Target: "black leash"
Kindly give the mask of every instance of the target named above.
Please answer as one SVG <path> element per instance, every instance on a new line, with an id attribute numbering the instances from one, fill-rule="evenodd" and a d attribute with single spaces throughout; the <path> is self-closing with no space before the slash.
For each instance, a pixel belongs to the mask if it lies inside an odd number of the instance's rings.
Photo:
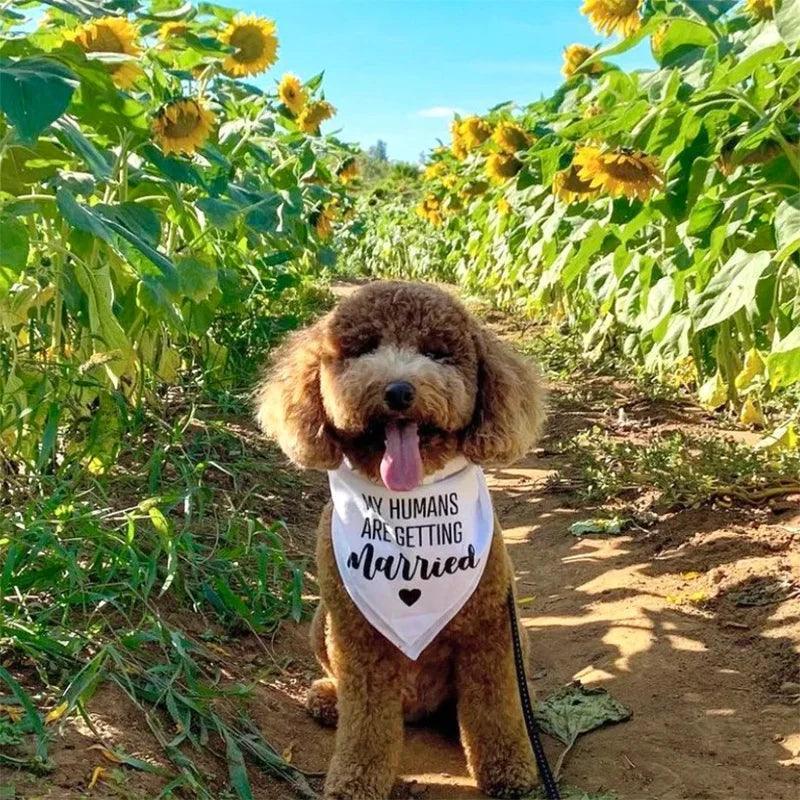
<path id="1" fill-rule="evenodd" d="M 512 638 L 517 681 L 522 709 L 527 732 L 535 757 L 537 766 L 544 788 L 547 800 L 561 800 L 561 795 L 547 759 L 540 736 L 539 728 L 534 716 L 527 681 L 523 656 L 516 616 L 513 588 L 509 587 L 507 602 Z"/>

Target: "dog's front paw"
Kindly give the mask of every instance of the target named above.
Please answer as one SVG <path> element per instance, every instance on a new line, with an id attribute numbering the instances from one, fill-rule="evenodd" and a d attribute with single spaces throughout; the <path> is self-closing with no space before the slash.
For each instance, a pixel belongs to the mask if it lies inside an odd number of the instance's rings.
<path id="1" fill-rule="evenodd" d="M 386 794 L 376 790 L 374 786 L 371 786 L 354 779 L 341 782 L 334 786 L 326 786 L 323 796 L 323 800 L 386 800 Z"/>
<path id="2" fill-rule="evenodd" d="M 335 682 L 329 678 L 322 678 L 313 682 L 309 690 L 306 700 L 306 707 L 310 715 L 324 726 L 331 727 L 336 727 L 338 719 L 337 700 L 337 690 Z"/>
<path id="3" fill-rule="evenodd" d="M 477 781 L 480 789 L 490 797 L 508 800 L 515 800 L 528 797 L 535 791 L 539 783 L 537 774 L 534 766 L 524 762 L 496 762 L 492 764 L 484 764 Z"/>

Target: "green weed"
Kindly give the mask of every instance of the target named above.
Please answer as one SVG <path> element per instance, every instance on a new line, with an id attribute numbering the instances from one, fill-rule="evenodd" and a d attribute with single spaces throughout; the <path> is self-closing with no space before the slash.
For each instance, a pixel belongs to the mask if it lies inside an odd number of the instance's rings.
<path id="1" fill-rule="evenodd" d="M 587 500 L 604 501 L 614 498 L 638 498 L 648 493 L 653 495 L 651 503 L 663 507 L 689 507 L 720 497 L 729 497 L 749 503 L 763 502 L 772 497 L 800 491 L 800 452 L 759 450 L 728 439 L 675 432 L 651 436 L 645 441 L 618 440 L 596 427 L 576 435 L 568 444 L 566 451 L 580 496 Z"/>

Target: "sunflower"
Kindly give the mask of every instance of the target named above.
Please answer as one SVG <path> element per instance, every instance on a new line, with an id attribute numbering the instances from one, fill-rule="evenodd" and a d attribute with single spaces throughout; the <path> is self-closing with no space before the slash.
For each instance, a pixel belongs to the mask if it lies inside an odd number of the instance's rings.
<path id="1" fill-rule="evenodd" d="M 497 126 L 492 136 L 493 140 L 505 154 L 513 154 L 519 151 L 527 149 L 530 146 L 531 138 L 525 130 L 516 124 L 509 122 L 500 122 Z"/>
<path id="2" fill-rule="evenodd" d="M 167 22 L 160 26 L 158 35 L 162 42 L 168 43 L 170 39 L 183 37 L 191 30 L 189 25 L 184 22 Z"/>
<path id="3" fill-rule="evenodd" d="M 578 175 L 581 180 L 589 183 L 592 188 L 603 190 L 612 197 L 624 196 L 630 198 L 647 199 L 653 191 L 661 187 L 663 183 L 663 177 L 655 159 L 643 153 L 629 150 L 602 151 L 599 147 L 588 145 L 577 148 L 573 161 L 578 170 Z"/>
<path id="4" fill-rule="evenodd" d="M 556 173 L 553 179 L 552 188 L 553 193 L 564 202 L 569 203 L 591 199 L 597 196 L 598 192 L 592 188 L 590 183 L 581 179 L 575 166 L 573 164 L 568 168 Z"/>
<path id="5" fill-rule="evenodd" d="M 351 158 L 346 160 L 338 170 L 337 175 L 342 183 L 346 184 L 358 178 L 360 173 L 358 164 L 355 158 Z"/>
<path id="6" fill-rule="evenodd" d="M 603 109 L 597 104 L 593 103 L 586 107 L 583 113 L 583 119 L 589 119 L 598 116 L 602 115 Z"/>
<path id="7" fill-rule="evenodd" d="M 503 195 L 497 199 L 497 209 L 498 213 L 502 218 L 508 215 L 512 212 L 512 208 L 507 199 Z"/>
<path id="8" fill-rule="evenodd" d="M 464 199 L 466 199 L 479 196 L 487 191 L 490 185 L 485 181 L 477 180 L 466 184 L 460 191 L 460 196 Z"/>
<path id="9" fill-rule="evenodd" d="M 142 53 L 137 41 L 138 32 L 136 27 L 126 19 L 115 17 L 103 17 L 82 25 L 73 35 L 74 41 L 87 53 L 101 52 L 137 56 Z M 105 64 L 116 85 L 123 89 L 129 88 L 135 81 L 141 71 L 137 65 L 128 61 Z"/>
<path id="10" fill-rule="evenodd" d="M 417 206 L 415 210 L 418 216 L 426 220 L 431 224 L 438 227 L 443 223 L 443 215 L 440 202 L 436 195 L 428 193 Z"/>
<path id="11" fill-rule="evenodd" d="M 251 15 L 238 14 L 232 21 L 220 37 L 223 42 L 235 48 L 234 52 L 227 55 L 223 62 L 223 71 L 235 77 L 253 75 L 263 72 L 276 62 L 278 43 L 276 35 L 276 26 L 274 21 Z"/>
<path id="12" fill-rule="evenodd" d="M 215 122 L 214 114 L 205 107 L 201 101 L 184 98 L 167 103 L 159 109 L 152 123 L 153 134 L 166 155 L 174 152 L 190 155 L 205 143 Z"/>
<path id="13" fill-rule="evenodd" d="M 756 149 L 744 155 L 737 155 L 734 151 L 740 139 L 732 139 L 725 143 L 717 161 L 717 167 L 723 175 L 729 176 L 740 166 L 768 163 L 784 152 L 779 144 L 771 139 L 764 140 Z"/>
<path id="14" fill-rule="evenodd" d="M 333 232 L 333 223 L 337 216 L 337 211 L 334 205 L 330 204 L 311 214 L 311 222 L 317 235 L 321 239 L 329 239 Z"/>
<path id="15" fill-rule="evenodd" d="M 746 11 L 751 18 L 757 21 L 774 19 L 775 9 L 775 0 L 746 0 Z"/>
<path id="16" fill-rule="evenodd" d="M 314 134 L 319 133 L 319 128 L 322 122 L 332 118 L 336 114 L 336 109 L 327 101 L 321 100 L 308 104 L 297 117 L 297 122 L 300 129 L 307 133 Z"/>
<path id="17" fill-rule="evenodd" d="M 492 130 L 490 125 L 484 120 L 477 116 L 469 116 L 460 121 L 460 131 L 464 144 L 468 150 L 474 149 L 478 147 L 492 135 Z"/>
<path id="18" fill-rule="evenodd" d="M 439 177 L 441 177 L 447 172 L 447 168 L 444 162 L 438 161 L 440 162 L 432 162 L 426 165 L 423 174 L 424 180 L 434 180 Z"/>
<path id="19" fill-rule="evenodd" d="M 596 49 L 580 44 L 575 43 L 566 47 L 563 52 L 563 56 L 562 75 L 566 78 L 570 78 L 578 72 L 582 64 L 596 52 Z M 586 69 L 587 74 L 597 74 L 603 71 L 603 65 L 599 62 L 595 62 Z"/>
<path id="20" fill-rule="evenodd" d="M 296 116 L 301 112 L 307 100 L 307 92 L 303 87 L 298 77 L 289 73 L 285 73 L 281 79 L 278 88 L 278 96 L 282 103 Z"/>
<path id="21" fill-rule="evenodd" d="M 451 123 L 450 127 L 452 140 L 451 149 L 454 156 L 459 160 L 463 160 L 467 154 L 467 148 L 462 133 L 461 120 L 455 118 Z"/>
<path id="22" fill-rule="evenodd" d="M 519 172 L 522 167 L 522 163 L 513 155 L 502 153 L 493 153 L 487 159 L 485 167 L 486 174 L 494 181 L 500 183 L 512 178 Z"/>
<path id="23" fill-rule="evenodd" d="M 615 32 L 625 37 L 629 36 L 637 31 L 641 25 L 639 10 L 642 0 L 585 0 L 580 12 L 588 16 L 596 31 L 609 35 Z"/>

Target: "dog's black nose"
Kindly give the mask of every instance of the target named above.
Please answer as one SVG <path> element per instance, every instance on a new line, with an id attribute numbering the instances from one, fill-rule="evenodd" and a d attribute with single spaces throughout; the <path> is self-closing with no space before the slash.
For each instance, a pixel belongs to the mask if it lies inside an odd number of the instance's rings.
<path id="1" fill-rule="evenodd" d="M 386 386 L 384 398 L 386 403 L 390 410 L 397 411 L 405 411 L 410 407 L 414 399 L 415 389 L 410 383 L 403 381 L 395 381 Z"/>

